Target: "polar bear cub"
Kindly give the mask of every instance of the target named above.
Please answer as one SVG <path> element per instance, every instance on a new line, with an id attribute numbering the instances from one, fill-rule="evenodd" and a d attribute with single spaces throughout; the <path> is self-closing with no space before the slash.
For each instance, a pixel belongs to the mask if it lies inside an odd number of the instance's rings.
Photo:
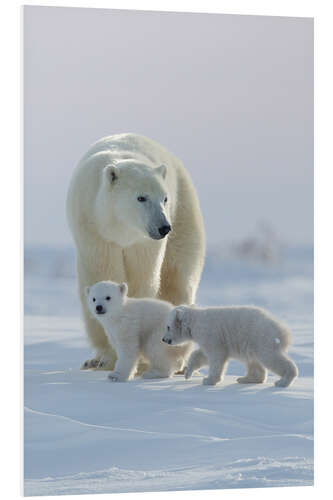
<path id="1" fill-rule="evenodd" d="M 173 308 L 171 303 L 150 298 L 137 299 L 127 297 L 128 288 L 126 283 L 119 284 L 109 281 L 100 281 L 89 287 L 84 288 L 90 312 L 102 326 L 111 344 L 116 351 L 117 359 L 114 370 L 109 373 L 108 378 L 113 381 L 126 381 L 134 376 L 139 360 L 143 358 L 150 363 L 150 371 L 146 371 L 143 375 L 144 378 L 159 378 L 170 377 L 174 373 L 182 369 L 190 353 L 191 343 L 185 344 L 174 349 L 162 342 L 162 337 L 166 327 L 168 314 Z"/>
<path id="2" fill-rule="evenodd" d="M 268 369 L 282 377 L 274 384 L 279 387 L 288 387 L 298 375 L 297 365 L 285 354 L 290 344 L 290 333 L 288 329 L 264 309 L 250 306 L 212 307 L 208 308 L 193 306 L 180 306 L 175 308 L 170 312 L 163 341 L 170 345 L 180 345 L 184 342 L 192 341 L 197 343 L 200 349 L 194 351 L 191 355 L 185 370 L 185 378 L 190 378 L 194 370 L 198 370 L 201 366 L 209 365 L 209 375 L 203 379 L 203 385 L 214 385 L 222 380 L 229 358 L 237 359 L 246 363 L 247 367 L 247 375 L 236 380 L 240 383 L 263 383 L 266 379 Z"/>

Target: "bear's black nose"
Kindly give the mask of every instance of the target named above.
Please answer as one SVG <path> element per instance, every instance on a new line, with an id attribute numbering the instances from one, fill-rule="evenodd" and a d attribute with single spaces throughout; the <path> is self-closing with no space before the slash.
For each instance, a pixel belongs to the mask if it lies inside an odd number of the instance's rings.
<path id="1" fill-rule="evenodd" d="M 98 305 L 97 304 L 96 309 L 97 312 L 101 312 L 103 309 L 104 308 L 100 305 Z"/>
<path id="2" fill-rule="evenodd" d="M 171 231 L 171 226 L 169 225 L 164 225 L 159 228 L 159 231 L 160 235 L 164 237 L 165 236 Z"/>

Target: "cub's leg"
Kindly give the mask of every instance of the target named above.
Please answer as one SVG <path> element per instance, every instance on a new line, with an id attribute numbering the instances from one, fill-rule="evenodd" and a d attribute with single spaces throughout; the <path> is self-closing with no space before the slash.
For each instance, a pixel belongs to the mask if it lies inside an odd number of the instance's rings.
<path id="1" fill-rule="evenodd" d="M 296 364 L 284 353 L 278 351 L 273 353 L 262 355 L 260 357 L 261 362 L 270 370 L 275 373 L 279 375 L 281 378 L 275 382 L 275 386 L 280 387 L 288 387 L 294 380 L 298 374 L 298 370 Z"/>
<path id="2" fill-rule="evenodd" d="M 203 385 L 215 385 L 223 379 L 224 372 L 226 368 L 227 362 L 227 357 L 226 353 L 221 350 L 216 348 L 213 352 L 207 354 L 209 365 L 209 372 L 208 377 L 203 379 Z"/>
<path id="3" fill-rule="evenodd" d="M 267 376 L 267 372 L 263 365 L 260 362 L 252 360 L 253 361 L 248 361 L 247 366 L 247 374 L 243 377 L 241 377 L 237 378 L 237 382 L 245 384 L 246 383 L 261 383 L 265 382 Z"/>
<path id="4" fill-rule="evenodd" d="M 123 347 L 117 349 L 117 353 L 118 357 L 115 365 L 115 369 L 109 373 L 108 377 L 111 381 L 116 382 L 124 382 L 131 378 L 135 373 L 139 357 L 139 351 L 138 347 L 131 346 L 130 349 Z"/>
<path id="5" fill-rule="evenodd" d="M 208 359 L 203 352 L 199 349 L 193 351 L 189 359 L 187 366 L 186 366 L 184 371 L 185 379 L 189 379 L 192 375 L 195 370 L 199 370 L 202 366 L 208 365 Z"/>

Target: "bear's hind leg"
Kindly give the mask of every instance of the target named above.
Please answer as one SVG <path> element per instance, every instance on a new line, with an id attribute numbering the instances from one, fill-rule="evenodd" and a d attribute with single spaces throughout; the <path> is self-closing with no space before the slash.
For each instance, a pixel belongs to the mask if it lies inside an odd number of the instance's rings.
<path id="1" fill-rule="evenodd" d="M 296 364 L 284 353 L 276 352 L 268 356 L 260 357 L 262 362 L 268 369 L 277 374 L 280 375 L 281 378 L 275 382 L 275 386 L 280 387 L 288 387 L 294 380 L 298 374 L 298 370 Z"/>
<path id="2" fill-rule="evenodd" d="M 245 376 L 237 378 L 237 382 L 240 383 L 246 384 L 247 383 L 261 383 L 265 382 L 267 376 L 267 372 L 263 365 L 260 362 L 252 360 L 247 363 L 247 372 Z"/>

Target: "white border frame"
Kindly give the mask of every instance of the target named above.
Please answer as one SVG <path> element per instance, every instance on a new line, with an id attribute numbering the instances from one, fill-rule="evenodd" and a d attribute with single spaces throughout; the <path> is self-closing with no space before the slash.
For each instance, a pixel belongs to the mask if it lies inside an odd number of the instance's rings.
<path id="1" fill-rule="evenodd" d="M 332 231 L 332 172 L 333 166 L 332 147 L 332 92 L 333 86 L 331 49 L 333 45 L 332 34 L 332 9 L 328 0 L 204 0 L 159 0 L 151 1 L 107 0 L 24 2 L 28 5 L 109 8 L 144 10 L 164 10 L 177 12 L 206 12 L 232 14 L 307 17 L 315 17 L 315 210 L 315 292 L 315 350 L 316 354 L 315 373 L 316 408 L 315 457 L 315 487 L 232 490 L 191 491 L 172 493 L 172 499 L 201 499 L 209 494 L 211 499 L 225 498 L 264 499 L 269 495 L 273 500 L 282 494 L 285 498 L 328 498 L 331 485 L 332 412 L 331 408 L 332 390 L 328 382 L 331 376 L 332 351 L 331 298 L 333 244 Z M 23 249 L 22 211 L 23 180 L 21 168 L 21 101 L 21 2 L 14 0 L 2 0 L 1 5 L 1 63 L 2 69 L 0 98 L 1 102 L 1 171 L 4 188 L 1 195 L 2 233 L 1 274 L 2 278 L 1 297 L 3 319 L 2 336 L 7 335 L 2 355 L 3 366 L 2 373 L 1 450 L 3 454 L 1 492 L 6 499 L 19 498 L 20 470 L 19 452 L 22 451 L 21 412 L 23 370 L 22 365 L 22 344 L 19 332 L 22 331 L 23 305 L 22 261 Z M 112 495 L 111 499 L 160 499 L 169 498 L 170 493 L 154 493 Z M 84 500 L 97 499 L 100 495 L 85 495 Z M 18 307 L 18 289 L 20 294 L 21 308 Z M 66 496 L 71 499 L 78 496 Z"/>

